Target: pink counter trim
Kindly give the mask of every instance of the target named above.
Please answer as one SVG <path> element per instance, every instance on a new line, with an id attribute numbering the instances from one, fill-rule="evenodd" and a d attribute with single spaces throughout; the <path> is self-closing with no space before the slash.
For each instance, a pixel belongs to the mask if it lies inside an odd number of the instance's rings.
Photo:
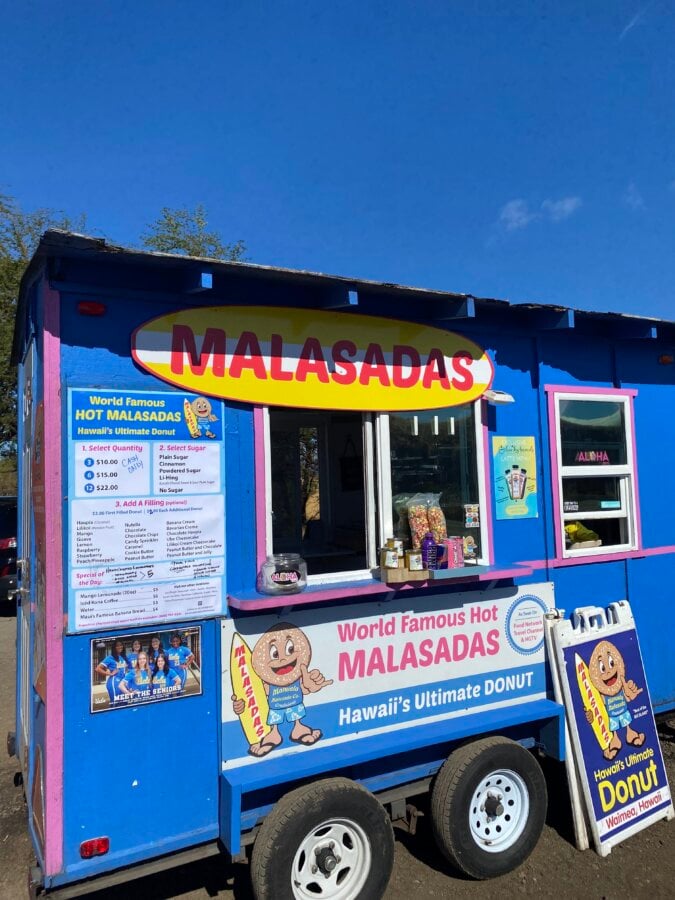
<path id="1" fill-rule="evenodd" d="M 587 555 L 578 557 L 543 560 L 534 560 L 522 561 L 517 564 L 536 570 L 541 570 L 547 568 L 560 568 L 579 565 L 589 565 L 594 563 L 613 562 L 620 562 L 624 560 L 638 559 L 675 553 L 675 545 L 666 545 L 659 547 L 642 549 L 598 555 Z"/>
<path id="2" fill-rule="evenodd" d="M 60 327 L 60 294 L 43 281 L 44 319 L 43 352 L 44 408 L 45 433 L 51 438 L 44 444 L 45 488 L 45 513 L 48 526 L 45 557 L 46 577 L 45 612 L 46 635 L 45 640 L 46 672 L 45 737 L 45 875 L 54 875 L 61 871 L 63 859 L 63 756 L 64 736 L 63 713 L 63 640 L 64 614 L 62 556 L 62 517 L 61 496 L 62 474 L 61 446 L 62 434 L 61 416 Z"/>
<path id="3" fill-rule="evenodd" d="M 254 459 L 256 542 L 256 572 L 260 569 L 266 558 L 266 532 L 267 508 L 265 465 L 264 426 L 264 411 L 262 407 L 255 407 L 253 413 L 254 437 Z"/>
<path id="4" fill-rule="evenodd" d="M 392 584 L 388 584 L 378 580 L 366 581 L 362 583 L 346 583 L 324 588 L 318 585 L 299 593 L 286 596 L 263 596 L 256 594 L 238 596 L 228 595 L 228 605 L 233 608 L 252 611 L 269 610 L 299 605 L 309 605 L 339 600 L 394 593 L 408 590 L 432 587 L 451 587 L 458 583 L 489 582 L 532 575 L 532 567 L 524 563 L 519 563 L 507 568 L 495 568 L 490 571 L 471 572 L 449 579 L 433 579 Z"/>
<path id="5" fill-rule="evenodd" d="M 378 582 L 373 582 L 346 590 L 344 586 L 324 589 L 318 589 L 308 592 L 302 592 L 282 597 L 276 596 L 253 598 L 239 597 L 228 595 L 228 605 L 236 609 L 257 610 L 271 610 L 276 608 L 325 602 L 333 600 L 344 599 L 346 593 L 349 593 L 350 597 L 357 597 L 384 593 L 391 590 L 391 586 Z M 416 584 L 428 584 L 428 582 L 419 582 Z"/>

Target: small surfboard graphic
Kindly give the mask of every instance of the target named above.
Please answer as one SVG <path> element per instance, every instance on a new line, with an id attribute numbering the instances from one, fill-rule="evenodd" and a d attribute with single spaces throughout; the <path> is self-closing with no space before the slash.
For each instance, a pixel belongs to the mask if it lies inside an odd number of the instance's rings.
<path id="1" fill-rule="evenodd" d="M 230 659 L 230 672 L 233 696 L 246 702 L 246 708 L 239 718 L 243 731 L 250 746 L 262 740 L 272 731 L 267 722 L 269 709 L 267 697 L 263 682 L 253 669 L 251 651 L 246 642 L 240 634 L 235 632 L 232 639 Z"/>
<path id="2" fill-rule="evenodd" d="M 200 436 L 201 432 L 194 412 L 189 401 L 185 398 L 183 408 L 184 417 L 189 433 L 192 438 L 196 438 Z"/>
<path id="3" fill-rule="evenodd" d="M 591 724 L 595 737 L 603 751 L 607 749 L 612 739 L 612 733 L 609 728 L 609 718 L 602 695 L 592 683 L 588 667 L 581 657 L 575 653 L 575 669 L 577 677 L 577 681 L 585 711 L 590 711 L 592 716 Z"/>

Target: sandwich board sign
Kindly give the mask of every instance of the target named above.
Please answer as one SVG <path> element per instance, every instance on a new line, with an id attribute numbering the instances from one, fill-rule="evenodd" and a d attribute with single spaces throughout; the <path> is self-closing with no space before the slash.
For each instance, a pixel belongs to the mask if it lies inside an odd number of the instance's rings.
<path id="1" fill-rule="evenodd" d="M 612 847 L 658 820 L 673 817 L 673 806 L 652 709 L 634 620 L 628 602 L 612 603 L 607 609 L 586 607 L 575 610 L 571 620 L 557 620 L 553 630 L 553 639 L 572 745 L 569 749 L 574 755 L 595 848 L 601 856 L 610 854 Z"/>

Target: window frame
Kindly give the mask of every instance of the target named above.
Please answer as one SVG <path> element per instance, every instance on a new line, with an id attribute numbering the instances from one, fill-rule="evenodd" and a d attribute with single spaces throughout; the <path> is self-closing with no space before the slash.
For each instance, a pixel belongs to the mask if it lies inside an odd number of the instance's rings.
<path id="1" fill-rule="evenodd" d="M 490 523 L 493 505 L 488 506 L 489 472 L 489 464 L 487 456 L 487 428 L 485 406 L 485 401 L 479 399 L 471 403 L 474 409 L 474 419 L 479 510 L 480 510 L 480 523 L 478 531 L 480 536 L 481 556 L 476 559 L 476 565 L 490 565 L 493 561 Z M 378 497 L 380 501 L 378 508 L 378 523 L 382 542 L 389 536 L 394 534 L 392 512 L 391 467 L 378 464 Z M 377 445 L 380 451 L 378 460 L 390 460 L 389 413 L 378 413 L 376 417 Z M 464 567 L 470 571 L 473 564 Z"/>
<path id="2" fill-rule="evenodd" d="M 379 566 L 378 549 L 393 532 L 391 501 L 391 470 L 389 464 L 389 414 L 380 412 L 362 412 L 366 544 L 367 568 L 358 570 L 325 573 L 308 576 L 308 584 L 318 586 L 338 583 L 371 580 L 374 569 Z M 270 417 L 268 406 L 257 407 L 255 419 L 256 431 L 256 471 L 264 486 L 264 490 L 256 492 L 257 522 L 262 524 L 262 530 L 258 525 L 257 542 L 257 569 L 264 561 L 273 551 L 272 504 L 266 500 L 272 496 Z M 476 459 L 480 517 L 480 535 L 481 557 L 476 560 L 476 565 L 491 565 L 493 560 L 491 519 L 492 506 L 490 493 L 486 405 L 484 399 L 473 400 L 476 447 Z M 465 568 L 471 571 L 473 564 Z"/>
<path id="3" fill-rule="evenodd" d="M 554 519 L 555 554 L 557 560 L 573 560 L 581 558 L 621 558 L 641 548 L 641 539 L 634 414 L 634 401 L 637 391 L 630 389 L 600 388 L 546 385 L 544 389 L 548 395 L 549 441 Z M 621 403 L 624 407 L 624 434 L 626 445 L 626 463 L 618 465 L 606 464 L 583 464 L 571 466 L 562 464 L 562 452 L 560 402 L 565 400 L 589 401 Z M 563 483 L 565 478 L 603 478 L 618 478 L 619 484 L 620 509 L 566 512 L 564 508 Z M 599 547 L 572 549 L 566 548 L 564 528 L 566 521 L 579 520 L 626 519 L 627 541 L 621 544 L 603 545 Z"/>

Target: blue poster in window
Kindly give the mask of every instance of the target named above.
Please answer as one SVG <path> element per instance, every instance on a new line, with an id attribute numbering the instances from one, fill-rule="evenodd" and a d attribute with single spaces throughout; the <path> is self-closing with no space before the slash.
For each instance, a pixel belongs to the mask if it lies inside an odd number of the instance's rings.
<path id="1" fill-rule="evenodd" d="M 492 436 L 493 465 L 493 477 L 496 518 L 501 520 L 533 518 L 538 518 L 537 482 L 535 440 L 533 436 L 517 437 Z"/>

